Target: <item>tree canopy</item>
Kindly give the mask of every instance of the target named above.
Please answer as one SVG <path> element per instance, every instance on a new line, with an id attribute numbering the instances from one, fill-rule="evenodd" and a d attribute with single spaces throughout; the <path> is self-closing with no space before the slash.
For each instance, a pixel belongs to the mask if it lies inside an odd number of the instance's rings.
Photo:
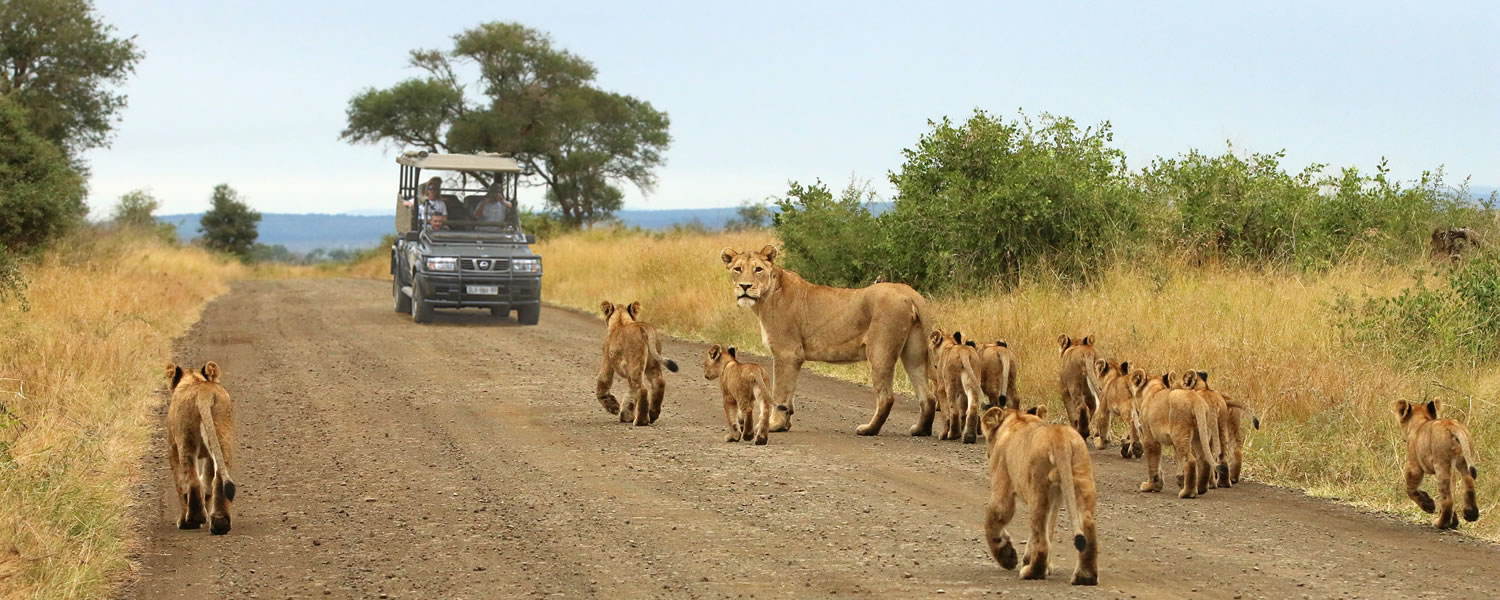
<path id="1" fill-rule="evenodd" d="M 131 38 L 114 37 L 114 28 L 100 21 L 90 0 L 0 0 L 0 93 L 25 110 L 31 129 L 75 159 L 85 150 L 106 146 L 115 120 L 126 103 L 126 96 L 112 89 L 130 75 L 142 55 Z"/>
<path id="2" fill-rule="evenodd" d="M 202 235 L 202 243 L 208 248 L 233 254 L 244 260 L 248 260 L 256 242 L 261 215 L 242 201 L 238 193 L 227 184 L 216 185 L 212 197 L 212 208 L 200 218 L 200 231 Z"/>
<path id="3" fill-rule="evenodd" d="M 69 165 L 58 147 L 34 133 L 29 127 L 23 110 L 6 96 L 0 94 L 0 247 L 10 251 L 23 251 L 37 248 L 55 239 L 82 220 L 87 211 L 84 200 L 86 192 L 83 177 Z"/>
<path id="4" fill-rule="evenodd" d="M 625 181 L 648 193 L 656 183 L 654 170 L 662 164 L 670 141 L 668 116 L 644 100 L 599 89 L 594 82 L 597 71 L 588 60 L 554 46 L 548 35 L 516 23 L 487 23 L 455 35 L 452 50 L 413 50 L 409 65 L 425 71 L 426 77 L 404 80 L 387 89 L 367 89 L 350 99 L 343 139 L 353 143 L 389 143 L 436 152 L 509 152 L 547 188 L 546 201 L 570 225 L 588 224 L 607 217 L 621 206 Z"/>

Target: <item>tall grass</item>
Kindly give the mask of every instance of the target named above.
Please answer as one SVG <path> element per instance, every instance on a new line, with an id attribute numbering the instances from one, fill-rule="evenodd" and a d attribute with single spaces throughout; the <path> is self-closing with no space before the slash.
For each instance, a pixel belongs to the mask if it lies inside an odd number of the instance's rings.
<path id="1" fill-rule="evenodd" d="M 1337 327 L 1339 298 L 1351 295 L 1391 296 L 1413 282 L 1410 268 L 1357 260 L 1321 271 L 1282 271 L 1214 266 L 1190 267 L 1170 261 L 1150 268 L 1118 264 L 1100 273 L 1097 285 L 1082 289 L 1053 281 L 1025 281 L 1013 290 L 929 297 L 937 324 L 980 340 L 1005 339 L 1020 355 L 1019 389 L 1025 403 L 1049 403 L 1055 414 L 1061 414 L 1056 380 L 1059 335 L 1094 335 L 1101 351 L 1155 372 L 1193 368 L 1208 370 L 1217 389 L 1257 406 L 1264 428 L 1249 435 L 1246 477 L 1413 518 L 1425 518 L 1404 495 L 1401 471 L 1405 443 L 1389 404 L 1395 400 L 1437 399 L 1444 403 L 1442 415 L 1466 422 L 1475 436 L 1480 463 L 1500 452 L 1500 370 L 1492 363 L 1423 370 L 1410 369 L 1386 353 L 1364 353 L 1341 342 Z M 680 337 L 736 345 L 764 354 L 755 316 L 734 306 L 719 252 L 725 245 L 744 250 L 777 242 L 770 231 L 657 237 L 601 232 L 560 237 L 540 245 L 545 259 L 544 300 L 594 312 L 600 300 L 643 301 L 645 319 Z M 1500 490 L 1495 478 L 1480 478 L 1478 492 L 1484 514 L 1495 510 Z M 868 384 L 867 366 L 820 366 L 816 370 Z M 1500 541 L 1500 520 L 1489 516 L 1463 531 Z"/>
<path id="2" fill-rule="evenodd" d="M 0 401 L 7 411 L 0 415 L 0 595 L 11 598 L 103 597 L 128 568 L 132 482 L 138 480 L 139 460 L 146 448 L 153 407 L 161 403 L 162 368 L 172 355 L 172 341 L 197 321 L 205 302 L 227 290 L 227 281 L 246 275 L 246 267 L 198 249 L 170 247 L 152 236 L 82 230 L 64 239 L 38 262 L 23 267 L 29 311 L 15 301 L 0 304 Z"/>

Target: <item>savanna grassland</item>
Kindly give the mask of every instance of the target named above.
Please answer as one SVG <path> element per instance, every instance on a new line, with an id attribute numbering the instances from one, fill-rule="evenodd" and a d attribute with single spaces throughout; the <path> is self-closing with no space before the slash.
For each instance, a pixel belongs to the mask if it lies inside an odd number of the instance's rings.
<path id="1" fill-rule="evenodd" d="M 1500 367 L 1492 360 L 1416 368 L 1391 349 L 1361 345 L 1341 324 L 1362 298 L 1396 296 L 1416 281 L 1418 271 L 1433 271 L 1427 263 L 1392 265 L 1357 260 L 1315 272 L 1190 264 L 1168 258 L 1149 266 L 1116 265 L 1094 275 L 1095 284 L 1082 288 L 1039 279 L 972 292 L 928 294 L 937 324 L 980 340 L 1004 339 L 1018 352 L 1021 368 L 1018 386 L 1024 403 L 1045 403 L 1061 415 L 1057 383 L 1058 335 L 1094 335 L 1101 352 L 1154 372 L 1192 368 L 1209 370 L 1218 390 L 1253 403 L 1262 418 L 1262 430 L 1249 433 L 1245 459 L 1249 478 L 1416 519 L 1428 519 L 1405 497 L 1401 474 L 1405 445 L 1390 403 L 1396 400 L 1439 400 L 1443 415 L 1464 421 L 1474 434 L 1481 466 L 1500 449 Z M 744 250 L 782 242 L 770 230 L 738 233 L 662 235 L 602 231 L 569 235 L 544 242 L 538 250 L 545 259 L 544 300 L 592 312 L 602 300 L 643 302 L 645 319 L 677 337 L 737 346 L 765 356 L 754 315 L 734 305 L 719 253 L 724 246 Z M 1478 491 L 1482 513 L 1489 514 L 1500 500 L 1500 483 L 1481 475 Z M 818 371 L 868 384 L 867 366 L 836 366 L 808 363 Z M 1500 539 L 1500 520 L 1484 519 L 1461 531 L 1493 540 Z M 898 388 L 909 391 L 898 368 Z"/>

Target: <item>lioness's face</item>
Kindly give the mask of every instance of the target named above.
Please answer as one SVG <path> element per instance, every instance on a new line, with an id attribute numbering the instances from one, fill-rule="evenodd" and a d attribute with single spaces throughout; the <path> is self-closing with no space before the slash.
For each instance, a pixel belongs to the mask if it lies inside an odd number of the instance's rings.
<path id="1" fill-rule="evenodd" d="M 750 251 L 741 253 L 726 247 L 721 253 L 721 258 L 729 271 L 736 303 L 743 308 L 751 308 L 766 295 L 775 291 L 778 272 L 778 268 L 773 262 L 776 255 L 776 249 L 768 244 L 758 252 Z"/>

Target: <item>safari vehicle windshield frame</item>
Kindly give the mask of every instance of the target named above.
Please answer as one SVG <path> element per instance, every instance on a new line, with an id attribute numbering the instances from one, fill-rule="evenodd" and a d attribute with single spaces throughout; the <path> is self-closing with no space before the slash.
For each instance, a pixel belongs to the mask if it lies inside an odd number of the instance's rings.
<path id="1" fill-rule="evenodd" d="M 520 178 L 524 173 L 518 162 L 508 154 L 482 152 L 473 154 L 432 154 L 425 151 L 407 151 L 396 159 L 399 169 L 396 221 L 396 232 L 408 238 L 415 231 L 436 241 L 457 243 L 507 241 L 528 243 L 530 238 L 521 231 L 517 198 Z M 435 231 L 422 221 L 420 208 L 426 201 L 424 171 L 443 171 L 443 186 L 437 191 L 447 210 L 446 230 Z M 478 220 L 473 214 L 484 197 L 492 191 L 511 204 L 502 222 Z"/>

